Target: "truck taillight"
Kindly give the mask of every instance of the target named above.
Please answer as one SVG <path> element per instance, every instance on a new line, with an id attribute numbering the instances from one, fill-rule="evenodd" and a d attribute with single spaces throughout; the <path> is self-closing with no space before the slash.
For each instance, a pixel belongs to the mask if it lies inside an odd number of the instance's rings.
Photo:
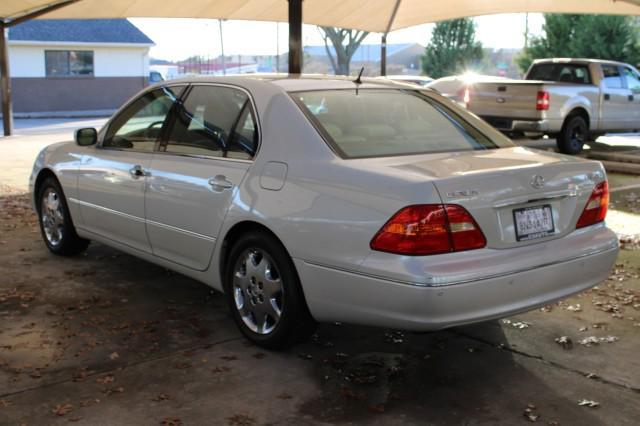
<path id="1" fill-rule="evenodd" d="M 577 223 L 576 228 L 580 228 L 595 224 L 604 221 L 607 213 L 609 198 L 609 189 L 607 180 L 596 185 Z"/>
<path id="2" fill-rule="evenodd" d="M 450 252 L 478 249 L 486 246 L 486 240 L 481 230 L 471 215 L 463 207 L 456 205 L 430 204 L 426 205 L 416 205 L 405 207 L 393 216 L 378 232 L 371 241 L 370 246 L 373 250 L 411 256 L 440 254 Z"/>
<path id="3" fill-rule="evenodd" d="M 539 110 L 548 110 L 550 106 L 550 97 L 549 92 L 545 91 L 538 91 L 537 94 L 536 105 L 536 109 Z"/>
<path id="4" fill-rule="evenodd" d="M 471 95 L 469 86 L 465 86 L 464 88 L 459 91 L 458 96 L 463 102 L 465 107 L 468 108 L 471 99 L 470 97 Z"/>

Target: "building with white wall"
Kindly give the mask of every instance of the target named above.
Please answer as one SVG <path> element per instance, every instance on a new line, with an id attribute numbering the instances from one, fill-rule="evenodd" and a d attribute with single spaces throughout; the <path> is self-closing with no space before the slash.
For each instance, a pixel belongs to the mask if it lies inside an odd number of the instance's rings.
<path id="1" fill-rule="evenodd" d="M 15 112 L 19 114 L 101 111 L 114 110 L 130 97 L 148 84 L 149 70 L 149 50 L 153 43 L 148 37 L 126 19 L 98 19 L 94 20 L 32 20 L 11 28 L 9 32 L 9 61 Z"/>

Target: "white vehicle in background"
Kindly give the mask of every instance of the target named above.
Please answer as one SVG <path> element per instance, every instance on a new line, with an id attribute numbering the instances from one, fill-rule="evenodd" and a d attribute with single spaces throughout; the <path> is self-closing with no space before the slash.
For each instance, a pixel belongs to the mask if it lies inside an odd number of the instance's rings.
<path id="1" fill-rule="evenodd" d="M 453 100 L 463 106 L 466 106 L 466 104 L 469 99 L 470 89 L 474 84 L 484 82 L 506 81 L 510 79 L 504 77 L 483 75 L 470 72 L 468 73 L 445 77 L 434 80 L 425 86 L 436 91 L 446 97 Z"/>

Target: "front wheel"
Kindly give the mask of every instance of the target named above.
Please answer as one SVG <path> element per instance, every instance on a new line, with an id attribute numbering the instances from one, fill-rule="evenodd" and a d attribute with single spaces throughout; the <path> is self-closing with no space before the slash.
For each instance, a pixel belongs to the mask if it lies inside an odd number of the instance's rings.
<path id="1" fill-rule="evenodd" d="M 574 155 L 578 154 L 582 151 L 584 143 L 587 142 L 589 133 L 588 130 L 588 126 L 584 118 L 580 116 L 574 116 L 568 118 L 564 124 L 561 131 L 557 136 L 557 146 L 560 152 L 564 154 Z"/>
<path id="2" fill-rule="evenodd" d="M 225 291 L 234 320 L 244 335 L 252 342 L 268 349 L 280 349 L 307 338 L 315 328 L 315 324 L 308 310 L 297 274 L 290 258 L 281 243 L 268 234 L 261 231 L 241 236 L 231 248 L 225 275 Z"/>
<path id="3" fill-rule="evenodd" d="M 37 207 L 40 227 L 43 239 L 48 249 L 54 254 L 66 256 L 71 256 L 79 253 L 83 251 L 87 248 L 89 241 L 78 236 L 74 227 L 61 186 L 55 178 L 49 177 L 41 184 L 38 194 L 38 202 Z"/>

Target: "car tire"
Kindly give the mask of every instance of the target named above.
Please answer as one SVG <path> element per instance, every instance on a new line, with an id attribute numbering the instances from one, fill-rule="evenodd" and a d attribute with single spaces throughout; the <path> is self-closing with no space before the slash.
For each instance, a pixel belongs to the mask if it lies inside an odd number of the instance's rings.
<path id="1" fill-rule="evenodd" d="M 572 116 L 567 118 L 563 126 L 561 131 L 557 136 L 557 146 L 560 152 L 564 154 L 574 155 L 578 154 L 582 151 L 584 143 L 587 142 L 589 133 L 587 124 L 584 118 L 580 116 Z"/>
<path id="2" fill-rule="evenodd" d="M 78 236 L 72 221 L 64 194 L 58 180 L 52 177 L 47 177 L 39 188 L 36 205 L 42 237 L 48 249 L 54 254 L 64 256 L 72 256 L 83 252 L 89 246 L 89 241 Z"/>
<path id="3" fill-rule="evenodd" d="M 292 261 L 285 249 L 279 241 L 266 232 L 252 232 L 240 236 L 230 249 L 224 277 L 225 291 L 234 320 L 244 336 L 257 345 L 267 349 L 283 349 L 305 340 L 315 331 L 316 325 L 308 309 L 296 270 Z"/>

